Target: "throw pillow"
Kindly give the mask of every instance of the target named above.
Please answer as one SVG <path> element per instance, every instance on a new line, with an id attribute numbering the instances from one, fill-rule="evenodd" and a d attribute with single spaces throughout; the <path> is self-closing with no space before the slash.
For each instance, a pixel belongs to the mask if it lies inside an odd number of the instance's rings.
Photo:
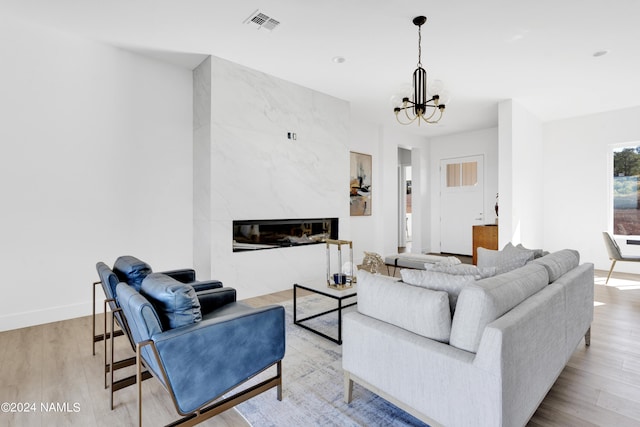
<path id="1" fill-rule="evenodd" d="M 533 251 L 516 250 L 505 250 L 501 251 L 485 249 L 481 247 L 477 249 L 477 264 L 478 268 L 485 268 L 496 267 L 496 274 L 502 274 L 523 266 L 529 261 L 533 259 Z"/>
<path id="2" fill-rule="evenodd" d="M 450 266 L 457 265 L 461 264 L 461 260 L 454 256 L 449 256 L 433 264 L 443 266 L 448 265 Z"/>
<path id="3" fill-rule="evenodd" d="M 474 265 L 465 264 L 451 265 L 443 265 L 439 263 L 435 264 L 427 264 L 425 266 L 425 270 L 435 272 L 457 275 L 473 275 L 476 279 L 480 279 L 490 277 L 496 274 L 496 267 L 483 268 L 481 269 Z"/>
<path id="4" fill-rule="evenodd" d="M 524 252 L 528 253 L 532 255 L 532 260 L 534 256 L 535 258 L 535 251 L 533 250 L 528 249 L 524 248 L 520 243 L 518 246 L 514 246 L 510 241 L 509 243 L 507 243 L 503 249 L 504 252 Z"/>
<path id="5" fill-rule="evenodd" d="M 516 248 L 525 250 L 529 250 L 534 252 L 534 259 L 536 259 L 549 254 L 549 252 L 542 249 L 531 249 L 525 248 L 522 244 L 518 244 L 516 247 Z"/>
<path id="6" fill-rule="evenodd" d="M 445 291 L 448 295 L 451 312 L 455 312 L 458 296 L 464 287 L 475 282 L 476 278 L 472 275 L 455 275 L 433 271 L 404 269 L 400 271 L 403 282 L 411 285 L 418 286 L 437 291 Z"/>
<path id="7" fill-rule="evenodd" d="M 182 283 L 166 275 L 159 273 L 152 273 L 142 281 L 141 294 L 148 299 L 150 303 L 154 306 L 164 330 L 172 329 L 198 322 L 202 320 L 201 309 L 200 303 L 193 287 L 189 284 Z"/>

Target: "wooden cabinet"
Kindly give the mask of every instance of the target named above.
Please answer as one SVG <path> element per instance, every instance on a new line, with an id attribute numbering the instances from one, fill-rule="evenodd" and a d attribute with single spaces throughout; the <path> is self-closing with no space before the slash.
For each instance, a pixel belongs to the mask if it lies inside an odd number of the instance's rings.
<path id="1" fill-rule="evenodd" d="M 477 248 L 480 247 L 488 249 L 497 250 L 498 248 L 498 225 L 480 225 L 478 226 L 473 226 L 473 264 L 477 266 Z"/>

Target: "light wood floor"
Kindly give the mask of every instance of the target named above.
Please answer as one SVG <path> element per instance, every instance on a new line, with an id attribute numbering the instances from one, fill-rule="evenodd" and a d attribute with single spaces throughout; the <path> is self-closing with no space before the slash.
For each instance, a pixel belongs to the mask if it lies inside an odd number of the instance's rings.
<path id="1" fill-rule="evenodd" d="M 75 319 L 0 333 L 0 402 L 36 403 L 36 413 L 0 413 L 0 426 L 96 426 L 135 425 L 137 414 L 135 386 L 116 393 L 114 411 L 109 411 L 109 393 L 104 388 L 101 372 L 103 349 L 97 345 L 96 356 L 92 356 L 90 343 L 91 317 Z M 530 426 L 640 426 L 640 276 L 616 274 L 605 288 L 604 283 L 605 272 L 596 271 L 595 318 L 592 328 L 592 345 L 588 348 L 581 344 L 529 423 Z M 166 424 L 178 418 L 168 394 L 154 378 L 143 382 L 143 404 L 145 425 L 154 426 Z M 230 410 L 202 424 L 203 426 L 238 427 L 249 425 L 235 410 Z M 291 291 L 284 291 L 245 301 L 255 306 L 277 303 L 291 299 Z M 117 358 L 128 357 L 133 353 L 123 337 L 118 339 Z M 61 405 L 62 411 L 45 413 L 39 405 L 52 403 Z"/>

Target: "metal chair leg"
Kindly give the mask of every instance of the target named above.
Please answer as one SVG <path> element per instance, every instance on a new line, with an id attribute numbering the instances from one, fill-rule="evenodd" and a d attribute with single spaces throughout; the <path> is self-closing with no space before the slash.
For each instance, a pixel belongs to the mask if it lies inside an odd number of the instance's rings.
<path id="1" fill-rule="evenodd" d="M 136 347 L 136 355 L 137 361 L 136 368 L 137 395 L 138 417 L 138 426 L 142 427 L 142 367 L 141 346 L 140 342 Z M 144 345 L 144 343 L 141 344 Z"/>
<path id="2" fill-rule="evenodd" d="M 612 273 L 613 270 L 617 260 L 613 259 L 612 262 L 608 275 L 606 280 L 605 285 L 609 283 L 608 282 Z"/>
<path id="3" fill-rule="evenodd" d="M 92 319 L 92 353 L 94 357 L 95 355 L 96 332 L 96 305 L 95 301 L 96 295 L 96 286 L 102 282 L 98 281 L 97 282 L 93 282 L 93 304 Z"/>

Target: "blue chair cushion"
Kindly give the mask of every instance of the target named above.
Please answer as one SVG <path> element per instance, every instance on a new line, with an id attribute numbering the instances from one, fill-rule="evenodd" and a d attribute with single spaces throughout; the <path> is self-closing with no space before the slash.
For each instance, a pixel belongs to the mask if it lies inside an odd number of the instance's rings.
<path id="1" fill-rule="evenodd" d="M 120 303 L 129 328 L 134 345 L 138 343 L 152 339 L 155 336 L 162 334 L 162 328 L 158 314 L 152 304 L 138 292 L 130 286 L 122 282 L 117 285 L 116 290 L 117 299 Z M 150 347 L 146 345 L 142 350 L 143 358 L 146 362 L 148 367 L 152 370 L 160 381 L 164 383 L 160 368 L 154 355 Z"/>
<path id="2" fill-rule="evenodd" d="M 100 278 L 103 289 L 108 299 L 116 299 L 116 286 L 120 281 L 111 269 L 107 265 L 102 262 L 97 262 L 96 267 L 97 271 Z"/>
<path id="3" fill-rule="evenodd" d="M 125 282 L 131 286 L 137 291 L 140 291 L 141 285 L 144 278 L 148 275 L 152 273 L 151 267 L 146 263 L 132 256 L 119 256 L 114 264 L 113 270 L 120 280 Z"/>
<path id="4" fill-rule="evenodd" d="M 202 321 L 201 306 L 194 288 L 189 284 L 182 283 L 162 273 L 151 273 L 143 279 L 140 292 L 155 308 L 164 330 L 168 330 Z"/>

